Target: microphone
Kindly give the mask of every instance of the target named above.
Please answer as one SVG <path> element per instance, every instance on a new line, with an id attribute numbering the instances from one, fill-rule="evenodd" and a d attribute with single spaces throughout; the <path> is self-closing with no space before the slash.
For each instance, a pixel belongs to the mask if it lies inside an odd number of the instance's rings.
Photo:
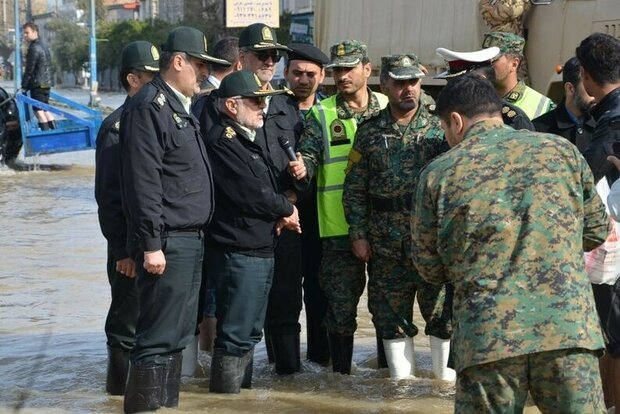
<path id="1" fill-rule="evenodd" d="M 278 136 L 278 140 L 281 147 L 283 149 L 290 161 L 296 161 L 297 159 L 292 147 L 291 146 L 289 141 L 286 137 L 280 136 Z"/>

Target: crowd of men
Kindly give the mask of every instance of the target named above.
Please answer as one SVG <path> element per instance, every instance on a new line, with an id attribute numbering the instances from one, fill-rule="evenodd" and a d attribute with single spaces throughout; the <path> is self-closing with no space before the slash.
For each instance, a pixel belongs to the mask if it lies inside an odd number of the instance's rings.
<path id="1" fill-rule="evenodd" d="M 182 372 L 192 374 L 198 346 L 212 354 L 209 391 L 233 394 L 252 386 L 254 347 L 264 338 L 277 375 L 288 375 L 300 371 L 300 311 L 306 309 L 307 359 L 350 375 L 358 304 L 365 287 L 377 339 L 377 362 L 395 381 L 415 375 L 413 304 L 417 300 L 429 340 L 434 378 L 456 382 L 455 412 L 522 412 L 528 393 L 542 412 L 605 412 L 606 407 L 620 406 L 620 342 L 616 342 L 619 310 L 616 280 L 592 287 L 585 269 L 583 253 L 600 247 L 612 227 L 595 185 L 602 177 L 610 187 L 619 175 L 609 144 L 620 140 L 620 40 L 597 33 L 585 39 L 563 69 L 565 98 L 558 106 L 517 78 L 525 41 L 515 34 L 498 32 L 486 34 L 480 51 L 437 50 L 449 67 L 440 77 L 449 80 L 435 101 L 420 88 L 427 71 L 415 54 L 408 52 L 381 57 L 380 94 L 367 85 L 372 69 L 364 43 L 346 39 L 330 47 L 330 57 L 312 45 L 278 43 L 275 30 L 258 22 L 243 29 L 238 38 L 224 38 L 208 53 L 205 35 L 195 28 L 177 27 L 159 50 L 147 41 L 127 44 L 121 57 L 121 81 L 128 94 L 126 102 L 105 120 L 97 140 L 96 192 L 101 229 L 108 242 L 108 274 L 113 297 L 106 323 L 108 354 L 107 392 L 124 396 L 124 411 L 130 413 L 177 406 Z M 286 57 L 285 75 L 291 89 L 279 89 L 272 83 L 277 62 Z M 327 69 L 331 69 L 337 92 L 328 98 L 317 92 Z"/>

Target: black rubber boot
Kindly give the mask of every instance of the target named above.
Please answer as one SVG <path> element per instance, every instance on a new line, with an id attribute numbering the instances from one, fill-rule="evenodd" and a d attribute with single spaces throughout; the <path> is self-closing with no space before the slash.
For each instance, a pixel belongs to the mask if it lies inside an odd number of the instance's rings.
<path id="1" fill-rule="evenodd" d="M 56 122 L 53 120 L 49 121 L 47 121 L 47 122 L 49 129 L 56 129 Z"/>
<path id="2" fill-rule="evenodd" d="M 350 375 L 353 349 L 353 336 L 342 336 L 330 333 L 329 335 L 331 358 L 332 358 L 333 372 Z"/>
<path id="3" fill-rule="evenodd" d="M 121 348 L 107 346 L 108 354 L 107 376 L 106 381 L 106 392 L 112 395 L 124 395 L 125 387 L 127 380 L 127 376 L 129 368 L 129 351 Z"/>
<path id="4" fill-rule="evenodd" d="M 164 370 L 162 365 L 150 364 L 130 364 L 127 383 L 125 390 L 124 403 L 124 412 L 128 414 L 156 410 L 161 407 L 161 401 Z"/>
<path id="5" fill-rule="evenodd" d="M 388 368 L 388 366 L 383 343 L 383 339 L 380 333 L 376 332 L 377 355 L 377 368 Z"/>
<path id="6" fill-rule="evenodd" d="M 48 123 L 46 122 L 38 122 L 38 124 L 39 128 L 43 131 L 48 130 L 50 129 Z"/>
<path id="7" fill-rule="evenodd" d="M 322 323 L 322 321 L 317 321 L 310 319 L 307 314 L 306 328 L 307 326 L 307 360 L 324 365 L 328 363 L 330 358 L 329 343 L 327 329 Z"/>
<path id="8" fill-rule="evenodd" d="M 182 352 L 177 352 L 179 353 L 172 354 L 167 357 L 166 363 L 163 369 L 163 374 L 164 378 L 163 382 L 161 402 L 162 406 L 169 407 L 178 407 L 179 393 L 181 381 L 182 361 Z"/>
<path id="9" fill-rule="evenodd" d="M 244 373 L 240 388 L 249 389 L 252 387 L 253 365 L 254 347 L 242 358 L 241 364 L 242 362 L 242 367 L 244 367 L 243 371 Z"/>
<path id="10" fill-rule="evenodd" d="M 272 343 L 271 336 L 268 330 L 264 328 L 264 334 L 265 346 L 268 358 L 268 361 L 270 364 L 275 362 L 275 357 Z"/>
<path id="11" fill-rule="evenodd" d="M 220 348 L 215 348 L 214 351 L 211 367 L 209 388 L 210 392 L 232 394 L 240 392 L 240 388 L 245 372 L 244 366 L 242 366 L 242 358 L 233 355 L 227 354 L 225 350 Z"/>
<path id="12" fill-rule="evenodd" d="M 299 334 L 286 334 L 284 335 L 271 335 L 271 341 L 275 358 L 275 369 L 277 374 L 282 375 L 292 374 L 300 370 L 300 339 Z"/>

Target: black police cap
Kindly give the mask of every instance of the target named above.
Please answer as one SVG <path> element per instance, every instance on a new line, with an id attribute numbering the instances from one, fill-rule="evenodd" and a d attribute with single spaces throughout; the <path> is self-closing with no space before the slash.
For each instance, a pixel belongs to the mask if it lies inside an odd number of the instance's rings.
<path id="1" fill-rule="evenodd" d="M 309 61 L 317 64 L 321 67 L 329 63 L 329 59 L 327 55 L 323 53 L 320 49 L 310 44 L 302 43 L 293 43 L 288 46 L 291 50 L 288 54 L 288 61 L 296 60 L 300 60 Z"/>
<path id="2" fill-rule="evenodd" d="M 262 85 L 255 72 L 244 70 L 233 72 L 224 77 L 217 92 L 218 97 L 225 98 L 238 96 L 247 97 L 258 97 L 274 95 L 285 93 L 285 90 L 262 90 Z"/>
<path id="3" fill-rule="evenodd" d="M 199 30 L 191 27 L 181 26 L 172 30 L 169 34 L 166 41 L 161 47 L 162 51 L 171 52 L 182 52 L 199 59 L 223 65 L 229 66 L 232 64 L 225 60 L 216 58 L 207 54 L 207 40 L 203 33 Z"/>
<path id="4" fill-rule="evenodd" d="M 121 56 L 121 70 L 131 70 L 133 69 L 142 71 L 155 72 L 159 71 L 159 53 L 156 47 L 148 41 L 135 41 L 126 45 L 122 51 Z"/>
<path id="5" fill-rule="evenodd" d="M 275 30 L 268 26 L 262 23 L 255 23 L 248 26 L 241 31 L 239 38 L 239 47 L 248 48 L 256 51 L 272 49 L 277 49 L 287 51 L 291 50 L 287 46 L 277 43 L 277 36 Z"/>

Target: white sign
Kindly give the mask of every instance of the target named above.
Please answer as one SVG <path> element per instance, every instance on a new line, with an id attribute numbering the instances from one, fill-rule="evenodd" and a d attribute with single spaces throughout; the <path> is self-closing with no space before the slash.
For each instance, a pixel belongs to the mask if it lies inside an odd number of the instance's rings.
<path id="1" fill-rule="evenodd" d="M 245 27 L 254 23 L 263 23 L 273 28 L 279 27 L 279 0 L 226 0 L 226 27 L 230 28 L 235 27 Z"/>

